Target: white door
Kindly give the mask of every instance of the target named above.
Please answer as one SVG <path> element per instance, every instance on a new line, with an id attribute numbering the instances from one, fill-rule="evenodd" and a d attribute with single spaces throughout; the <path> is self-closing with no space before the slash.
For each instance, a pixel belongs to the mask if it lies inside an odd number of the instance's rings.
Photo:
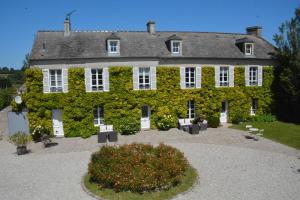
<path id="1" fill-rule="evenodd" d="M 142 111 L 141 120 L 141 129 L 150 129 L 150 107 L 146 105 L 142 106 L 142 108 L 141 113 Z"/>
<path id="2" fill-rule="evenodd" d="M 223 123 L 227 123 L 228 113 L 228 103 L 227 101 L 223 101 L 222 103 L 222 107 L 220 117 L 220 122 Z"/>
<path id="3" fill-rule="evenodd" d="M 52 110 L 52 116 L 53 130 L 54 136 L 61 137 L 65 136 L 64 135 L 63 128 L 62 115 L 62 111 L 58 109 L 54 110 Z"/>

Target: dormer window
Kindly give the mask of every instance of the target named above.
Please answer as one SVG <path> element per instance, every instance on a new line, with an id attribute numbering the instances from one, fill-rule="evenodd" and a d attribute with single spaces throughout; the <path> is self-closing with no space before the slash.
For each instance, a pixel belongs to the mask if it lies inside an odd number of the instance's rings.
<path id="1" fill-rule="evenodd" d="M 171 50 L 172 54 L 179 55 L 181 54 L 181 41 L 171 41 Z"/>
<path id="2" fill-rule="evenodd" d="M 252 43 L 244 43 L 245 55 L 254 55 L 254 44 Z"/>
<path id="3" fill-rule="evenodd" d="M 119 44 L 119 40 L 108 40 L 108 53 L 111 54 L 118 54 L 120 53 L 119 48 L 120 50 Z"/>
<path id="4" fill-rule="evenodd" d="M 172 55 L 177 56 L 181 56 L 182 54 L 182 39 L 178 36 L 175 34 L 173 34 L 173 35 L 169 37 L 167 41 L 168 47 Z"/>
<path id="5" fill-rule="evenodd" d="M 112 33 L 107 39 L 107 49 L 108 55 L 120 55 L 120 37 L 118 37 L 116 33 Z"/>

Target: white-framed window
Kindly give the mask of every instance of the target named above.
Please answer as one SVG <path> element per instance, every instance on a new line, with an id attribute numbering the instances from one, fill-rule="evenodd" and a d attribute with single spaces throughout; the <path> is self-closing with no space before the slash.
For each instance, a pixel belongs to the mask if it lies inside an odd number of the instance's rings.
<path id="1" fill-rule="evenodd" d="M 185 67 L 185 84 L 186 88 L 193 88 L 195 87 L 196 73 L 195 67 Z"/>
<path id="2" fill-rule="evenodd" d="M 93 112 L 94 118 L 94 124 L 95 126 L 104 125 L 104 111 L 103 107 L 98 107 L 94 109 L 94 114 Z"/>
<path id="3" fill-rule="evenodd" d="M 138 75 L 139 79 L 138 77 L 138 83 L 139 89 L 151 89 L 150 72 L 150 67 L 139 67 Z"/>
<path id="4" fill-rule="evenodd" d="M 91 87 L 92 91 L 103 91 L 104 87 L 103 86 L 103 70 L 101 69 L 91 69 Z"/>
<path id="5" fill-rule="evenodd" d="M 63 91 L 62 82 L 62 70 L 60 69 L 51 69 L 49 70 L 50 78 L 50 92 L 61 92 Z"/>
<path id="6" fill-rule="evenodd" d="M 188 100 L 187 106 L 188 110 L 187 108 L 187 118 L 192 119 L 196 118 L 195 117 L 195 104 L 194 100 L 190 100 L 189 102 Z"/>
<path id="7" fill-rule="evenodd" d="M 251 106 L 250 115 L 254 116 L 256 113 L 258 106 L 258 100 L 256 99 L 252 99 L 251 102 Z"/>
<path id="8" fill-rule="evenodd" d="M 120 52 L 120 45 L 119 40 L 108 40 L 108 53 L 111 54 L 119 54 Z"/>
<path id="9" fill-rule="evenodd" d="M 224 66 L 220 67 L 219 82 L 221 87 L 222 86 L 229 86 L 229 67 L 227 66 Z"/>
<path id="10" fill-rule="evenodd" d="M 182 46 L 181 48 L 181 46 L 182 42 L 180 41 L 171 41 L 171 53 L 175 55 L 181 55 Z"/>
<path id="11" fill-rule="evenodd" d="M 246 46 L 244 46 L 245 50 L 245 55 L 254 55 L 254 44 L 252 43 L 247 43 L 243 44 Z"/>
<path id="12" fill-rule="evenodd" d="M 249 69 L 249 85 L 252 86 L 257 86 L 258 84 L 258 67 L 256 66 L 250 66 Z"/>

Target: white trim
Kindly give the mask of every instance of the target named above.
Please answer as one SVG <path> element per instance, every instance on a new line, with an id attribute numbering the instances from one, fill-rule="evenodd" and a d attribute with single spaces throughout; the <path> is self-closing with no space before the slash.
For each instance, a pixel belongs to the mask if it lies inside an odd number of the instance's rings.
<path id="1" fill-rule="evenodd" d="M 250 56 L 254 55 L 254 43 L 244 43 L 244 52 L 246 56 Z M 246 50 L 247 50 L 246 47 L 247 45 L 251 45 L 250 52 L 251 53 L 247 53 Z"/>
<path id="2" fill-rule="evenodd" d="M 114 39 L 110 39 L 108 40 L 107 41 L 107 47 L 108 49 L 107 48 L 108 55 L 120 55 L 120 40 Z M 116 50 L 117 50 L 116 52 L 112 52 L 111 49 L 110 41 L 111 42 L 117 42 Z"/>
<path id="3" fill-rule="evenodd" d="M 171 45 L 170 46 L 171 50 L 170 48 L 172 56 L 181 56 L 182 54 L 182 41 L 180 40 L 171 40 Z M 173 52 L 173 45 L 174 41 L 175 43 L 179 43 L 179 49 L 178 47 L 179 52 Z"/>

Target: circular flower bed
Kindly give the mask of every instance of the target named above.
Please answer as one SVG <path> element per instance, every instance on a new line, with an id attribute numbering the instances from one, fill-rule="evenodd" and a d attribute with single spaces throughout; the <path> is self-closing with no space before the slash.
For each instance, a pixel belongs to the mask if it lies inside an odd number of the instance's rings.
<path id="1" fill-rule="evenodd" d="M 88 170 L 90 181 L 97 183 L 100 187 L 113 189 L 117 192 L 126 191 L 136 192 L 140 193 L 154 191 L 164 190 L 181 183 L 185 173 L 189 166 L 189 165 L 183 154 L 178 150 L 172 147 L 162 144 L 156 147 L 151 145 L 139 144 L 135 144 L 123 145 L 118 147 L 106 146 L 103 147 L 97 152 L 92 155 Z"/>

